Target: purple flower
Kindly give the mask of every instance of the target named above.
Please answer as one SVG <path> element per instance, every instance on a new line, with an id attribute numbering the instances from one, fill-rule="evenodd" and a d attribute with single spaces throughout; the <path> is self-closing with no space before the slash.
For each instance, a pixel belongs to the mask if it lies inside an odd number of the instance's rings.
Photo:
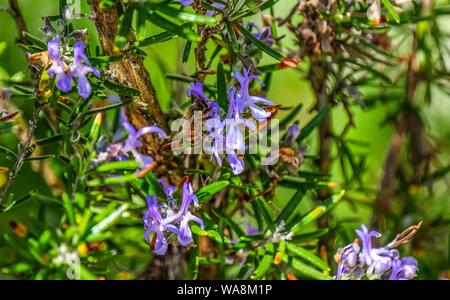
<path id="1" fill-rule="evenodd" d="M 60 56 L 60 50 L 59 46 L 60 42 L 60 37 L 56 36 L 54 39 L 48 42 L 48 51 L 49 57 L 52 61 L 52 64 L 48 71 L 50 78 L 56 77 L 56 87 L 60 90 L 64 92 L 68 92 L 72 88 L 71 79 L 71 75 L 66 73 L 66 67 Z"/>
<path id="2" fill-rule="evenodd" d="M 173 195 L 176 189 L 176 187 L 174 186 L 169 186 L 165 180 L 163 179 L 158 179 L 158 181 L 161 185 L 165 194 L 168 199 L 173 199 Z"/>
<path id="3" fill-rule="evenodd" d="M 338 255 L 340 256 L 337 273 L 336 278 L 338 280 L 345 278 L 352 278 L 355 270 L 358 266 L 360 264 L 359 259 L 359 254 L 360 248 L 358 244 L 354 242 L 350 244 L 345 247 L 338 250 Z"/>
<path id="4" fill-rule="evenodd" d="M 232 150 L 243 151 L 245 150 L 245 145 L 244 136 L 241 131 L 241 127 L 247 127 L 251 130 L 256 130 L 256 125 L 250 120 L 241 117 L 242 110 L 240 106 L 240 102 L 236 98 L 234 89 L 230 89 L 229 96 L 229 111 L 227 116 L 222 126 L 226 126 L 227 130 L 226 143 L 227 150 L 230 149 Z"/>
<path id="5" fill-rule="evenodd" d="M 301 131 L 297 123 L 294 123 L 288 128 L 284 141 L 286 145 L 290 145 L 294 144 L 301 132 Z"/>
<path id="6" fill-rule="evenodd" d="M 205 152 L 211 155 L 211 161 L 214 157 L 219 166 L 223 165 L 220 156 L 224 148 L 224 143 L 225 139 L 223 133 L 223 124 L 219 117 L 215 117 L 206 120 L 206 125 L 209 132 L 206 136 L 204 144 L 204 148 Z"/>
<path id="7" fill-rule="evenodd" d="M 195 0 L 179 0 L 179 1 L 183 6 L 187 6 L 191 5 L 194 1 Z"/>
<path id="8" fill-rule="evenodd" d="M 73 62 L 70 67 L 70 68 L 66 66 L 61 57 L 60 50 L 60 38 L 58 35 L 48 43 L 48 49 L 49 57 L 52 61 L 52 64 L 48 71 L 50 78 L 56 77 L 56 87 L 63 92 L 69 92 L 72 87 L 72 78 L 77 78 L 78 93 L 82 97 L 86 99 L 91 95 L 91 85 L 87 78 L 87 73 L 93 73 L 96 77 L 100 78 L 101 76 L 99 71 L 91 66 L 88 58 L 84 52 L 84 43 L 80 40 L 76 41 L 74 47 L 74 53 Z M 67 73 L 66 69 L 70 69 Z"/>
<path id="9" fill-rule="evenodd" d="M 243 172 L 245 168 L 244 160 L 240 158 L 234 153 L 230 154 L 228 154 L 228 161 L 232 169 L 233 174 L 237 175 Z"/>
<path id="10" fill-rule="evenodd" d="M 135 130 L 134 126 L 127 121 L 124 113 L 122 110 L 121 120 L 122 126 L 128 133 L 127 139 L 123 142 L 121 150 L 124 153 L 132 153 L 136 161 L 140 163 L 144 166 L 147 166 L 153 162 L 153 158 L 142 154 L 136 149 L 142 146 L 142 142 L 138 139 L 146 134 L 153 133 L 157 133 L 160 138 L 167 138 L 166 133 L 160 128 L 156 126 L 147 126 L 142 128 L 137 131 Z"/>
<path id="11" fill-rule="evenodd" d="M 175 186 L 169 186 L 164 180 L 160 179 L 157 181 L 161 184 L 168 201 L 159 204 L 155 195 L 147 196 L 147 204 L 148 208 L 143 217 L 144 227 L 146 228 L 145 235 L 147 242 L 150 242 L 149 233 L 155 233 L 155 245 L 154 249 L 156 254 L 163 255 L 167 252 L 168 244 L 165 234 L 166 231 L 177 235 L 179 244 L 183 246 L 190 244 L 193 240 L 191 230 L 189 226 L 189 222 L 197 222 L 203 230 L 204 226 L 203 221 L 198 217 L 192 214 L 189 210 L 192 203 L 198 206 L 198 199 L 193 190 L 192 185 L 188 182 L 184 182 L 182 189 L 182 198 L 181 203 L 177 212 L 167 205 L 174 201 L 174 196 Z"/>
<path id="12" fill-rule="evenodd" d="M 253 235 L 257 235 L 259 232 L 259 228 L 257 227 L 252 226 L 251 224 L 247 224 L 246 229 L 246 231 L 247 235 L 251 236 Z"/>
<path id="13" fill-rule="evenodd" d="M 380 248 L 371 249 L 370 258 L 364 257 L 366 258 L 366 262 L 368 266 L 366 274 L 369 279 L 381 279 L 385 274 L 387 272 L 392 268 L 394 261 L 398 259 L 399 255 L 398 251 L 394 249 Z"/>
<path id="14" fill-rule="evenodd" d="M 84 45 L 83 41 L 79 40 L 75 42 L 74 49 L 74 60 L 71 66 L 71 76 L 77 78 L 78 84 L 78 92 L 80 96 L 86 99 L 91 95 L 91 86 L 89 81 L 87 78 L 87 73 L 93 73 L 97 78 L 101 78 L 100 72 L 96 69 L 92 67 L 90 63 L 88 58 L 84 52 Z"/>
<path id="15" fill-rule="evenodd" d="M 369 231 L 367 227 L 363 224 L 360 230 L 356 230 L 356 232 L 362 243 L 363 251 L 363 253 L 369 260 L 372 248 L 372 237 L 376 237 L 377 238 L 381 236 L 381 234 L 375 231 Z"/>
<path id="16" fill-rule="evenodd" d="M 210 101 L 208 97 L 205 94 L 203 90 L 203 83 L 201 82 L 195 82 L 190 85 L 186 91 L 187 96 L 190 97 L 192 96 L 205 101 Z"/>
<path id="17" fill-rule="evenodd" d="M 362 242 L 362 250 L 360 253 L 358 244 L 353 243 L 342 249 L 339 249 L 337 253 L 338 261 L 338 267 L 336 279 L 362 279 L 365 275 L 367 279 L 378 279 L 401 280 L 405 280 L 413 278 L 418 271 L 417 262 L 414 258 L 410 257 L 400 258 L 398 250 L 388 247 L 390 246 L 376 248 L 372 247 L 372 237 L 379 238 L 381 234 L 374 231 L 369 231 L 365 225 L 362 225 L 360 230 L 356 230 L 357 235 Z"/>
<path id="18" fill-rule="evenodd" d="M 412 257 L 404 257 L 393 262 L 391 274 L 389 278 L 389 280 L 409 280 L 416 276 L 416 274 L 418 270 L 418 265 L 416 260 Z"/>
<path id="19" fill-rule="evenodd" d="M 190 203 L 194 202 L 198 206 L 198 199 L 193 191 L 192 186 L 189 182 L 185 182 L 183 186 L 182 191 L 182 201 L 179 213 L 177 218 L 180 222 L 178 237 L 179 243 L 183 246 L 187 245 L 193 241 L 192 237 L 192 233 L 188 223 L 191 221 L 198 223 L 203 230 L 204 226 L 203 221 L 198 217 L 189 212 Z"/>
<path id="20" fill-rule="evenodd" d="M 361 230 L 356 230 L 357 234 L 361 240 L 363 245 L 363 251 L 362 256 L 365 263 L 368 266 L 367 271 L 367 275 L 369 279 L 380 279 L 385 273 L 391 269 L 394 260 L 398 259 L 399 255 L 398 251 L 394 249 L 380 248 L 372 248 L 372 237 L 378 238 L 382 235 L 375 231 L 369 231 L 365 225 L 361 225 Z"/>
<path id="21" fill-rule="evenodd" d="M 217 2 L 214 2 L 210 5 L 213 7 L 218 10 L 223 10 L 225 7 L 225 5 L 221 3 Z M 205 14 L 205 15 L 209 16 L 213 16 L 213 15 L 218 12 L 215 10 L 207 10 Z"/>
<path id="22" fill-rule="evenodd" d="M 236 72 L 234 76 L 238 80 L 240 87 L 239 91 L 237 94 L 237 99 L 239 106 L 240 113 L 241 111 L 242 113 L 244 108 L 248 107 L 253 117 L 257 120 L 265 120 L 271 116 L 271 112 L 267 112 L 262 108 L 257 105 L 257 103 L 261 103 L 265 105 L 273 106 L 274 104 L 273 102 L 267 99 L 261 97 L 255 96 L 251 96 L 249 93 L 249 88 L 251 80 L 256 80 L 261 86 L 262 84 L 259 78 L 255 75 L 250 75 L 249 69 L 244 69 L 242 74 Z"/>
<path id="23" fill-rule="evenodd" d="M 167 230 L 177 234 L 179 233 L 178 229 L 174 225 L 170 224 L 171 220 L 163 219 L 159 208 L 157 199 L 155 195 L 148 195 L 147 198 L 147 206 L 148 208 L 143 217 L 144 226 L 146 230 L 144 235 L 147 242 L 150 242 L 149 236 L 151 232 L 155 233 L 156 237 L 154 248 L 155 253 L 159 255 L 163 255 L 167 252 L 168 244 L 167 240 L 164 234 L 164 231 Z"/>
<path id="24" fill-rule="evenodd" d="M 249 23 L 249 28 L 251 31 L 254 27 L 255 28 L 257 32 L 253 34 L 256 38 L 262 41 L 267 45 L 270 47 L 273 46 L 274 42 L 271 29 L 269 26 L 264 26 L 261 30 L 255 23 L 251 22 L 253 23 Z"/>

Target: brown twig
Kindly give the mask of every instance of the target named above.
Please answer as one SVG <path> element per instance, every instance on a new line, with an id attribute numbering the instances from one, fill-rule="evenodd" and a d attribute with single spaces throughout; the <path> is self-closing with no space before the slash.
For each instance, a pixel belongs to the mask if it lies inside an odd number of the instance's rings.
<path id="1" fill-rule="evenodd" d="M 10 188 L 20 171 L 24 161 L 34 150 L 31 146 L 32 141 L 34 136 L 34 132 L 37 126 L 39 118 L 39 114 L 42 109 L 42 105 L 37 103 L 34 109 L 32 117 L 29 122 L 29 126 L 27 134 L 25 140 L 23 140 L 19 146 L 19 152 L 13 167 L 8 175 L 8 178 L 1 191 L 0 192 L 0 211 L 2 211 L 5 199 Z"/>
<path id="2" fill-rule="evenodd" d="M 110 79 L 119 84 L 130 86 L 140 91 L 140 95 L 136 101 L 126 107 L 126 112 L 127 116 L 131 123 L 138 129 L 150 124 L 159 126 L 167 132 L 168 128 L 148 72 L 145 67 L 143 59 L 136 53 L 130 50 L 117 49 L 115 43 L 115 38 L 118 32 L 119 22 L 119 17 L 115 8 L 108 8 L 104 9 L 100 8 L 100 0 L 89 0 L 89 4 L 93 13 L 93 19 L 97 29 L 102 46 L 105 55 L 112 56 L 124 56 L 120 61 L 110 63 L 108 66 L 111 75 Z M 149 154 L 157 155 L 162 145 L 160 140 L 154 136 L 147 134 L 144 138 L 145 147 Z M 128 43 L 130 45 L 136 41 L 135 34 L 131 31 Z M 130 97 L 122 97 L 122 101 L 128 101 Z M 123 5 L 122 2 L 117 5 Z"/>
<path id="3" fill-rule="evenodd" d="M 405 230 L 396 236 L 394 240 L 387 245 L 387 248 L 391 248 L 392 249 L 404 244 L 408 243 L 421 227 L 423 222 L 419 222 L 417 225 L 413 225 L 409 227 Z"/>
<path id="4" fill-rule="evenodd" d="M 28 40 L 24 38 L 23 33 L 28 31 L 27 30 L 27 29 L 25 21 L 22 14 L 17 0 L 9 0 L 10 10 L 11 14 L 15 21 L 16 25 L 19 35 L 18 41 L 23 44 L 27 45 L 31 44 Z"/>

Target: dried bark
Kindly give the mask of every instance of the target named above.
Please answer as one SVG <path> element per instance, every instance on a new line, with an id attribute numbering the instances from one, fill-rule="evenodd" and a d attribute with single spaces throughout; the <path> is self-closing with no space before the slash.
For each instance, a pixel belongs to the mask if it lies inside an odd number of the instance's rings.
<path id="1" fill-rule="evenodd" d="M 19 38 L 18 41 L 23 44 L 27 45 L 31 43 L 23 37 L 23 33 L 27 31 L 27 29 L 25 21 L 22 14 L 17 0 L 9 0 L 9 3 L 12 17 L 13 17 L 19 34 Z"/>
<path id="2" fill-rule="evenodd" d="M 141 93 L 137 100 L 126 107 L 126 113 L 129 120 L 137 130 L 150 124 L 159 126 L 168 133 L 168 127 L 157 98 L 155 90 L 151 82 L 149 74 L 145 67 L 143 58 L 129 49 L 118 49 L 115 45 L 115 38 L 118 32 L 119 24 L 119 18 L 116 8 L 109 8 L 103 9 L 99 7 L 100 0 L 89 0 L 89 4 L 93 13 L 93 20 L 97 28 L 102 47 L 105 55 L 112 56 L 122 56 L 122 60 L 115 62 L 111 62 L 108 66 L 110 76 L 109 80 L 113 80 L 116 83 L 129 86 L 137 90 Z M 147 135 L 143 137 L 147 153 L 157 157 L 159 156 L 162 144 L 160 139 L 152 135 Z M 128 43 L 130 45 L 136 41 L 135 35 L 131 31 Z M 122 101 L 128 101 L 130 97 L 122 97 Z M 121 2 L 117 5 L 124 5 Z"/>

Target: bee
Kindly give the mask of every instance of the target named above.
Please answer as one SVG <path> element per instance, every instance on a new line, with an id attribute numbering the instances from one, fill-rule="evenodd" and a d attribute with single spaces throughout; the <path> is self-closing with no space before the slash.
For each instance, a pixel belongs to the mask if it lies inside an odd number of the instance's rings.
<path id="1" fill-rule="evenodd" d="M 281 148 L 280 149 L 280 157 L 282 160 L 282 161 L 294 166 L 294 167 L 298 167 L 301 163 L 301 159 L 296 153 L 294 149 L 289 147 L 283 147 Z"/>

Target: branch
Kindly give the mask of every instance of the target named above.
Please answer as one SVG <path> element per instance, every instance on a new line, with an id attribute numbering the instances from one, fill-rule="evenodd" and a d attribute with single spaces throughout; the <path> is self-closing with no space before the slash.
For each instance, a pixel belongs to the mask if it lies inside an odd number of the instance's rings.
<path id="1" fill-rule="evenodd" d="M 137 130 L 150 124 L 159 126 L 168 133 L 168 127 L 160 106 L 148 72 L 145 67 L 143 59 L 137 54 L 130 50 L 118 50 L 115 45 L 115 38 L 118 32 L 119 24 L 119 17 L 115 8 L 109 8 L 103 9 L 99 7 L 100 0 L 89 0 L 89 5 L 93 13 L 93 20 L 96 26 L 105 56 L 124 56 L 119 62 L 113 62 L 108 65 L 108 69 L 115 75 L 113 79 L 118 84 L 130 86 L 140 91 L 141 93 L 137 101 L 126 107 L 126 113 L 129 120 Z M 147 135 L 143 137 L 147 152 L 154 156 L 161 155 L 161 141 L 151 135 Z M 136 39 L 133 31 L 129 38 L 129 44 L 135 43 Z M 130 97 L 122 97 L 123 102 L 130 100 Z M 123 5 L 122 3 L 117 5 Z"/>
<path id="2" fill-rule="evenodd" d="M 30 154 L 34 149 L 30 147 L 39 118 L 39 114 L 42 109 L 42 105 L 37 103 L 34 109 L 32 117 L 29 123 L 28 131 L 25 139 L 19 146 L 19 153 L 17 157 L 16 161 L 13 167 L 8 176 L 8 178 L 3 188 L 0 192 L 0 212 L 2 211 L 5 199 L 10 188 L 13 183 L 18 175 L 20 171 L 24 161 Z"/>
<path id="3" fill-rule="evenodd" d="M 9 0 L 10 10 L 10 12 L 15 21 L 17 29 L 19 34 L 19 38 L 18 41 L 23 44 L 27 45 L 31 43 L 23 37 L 23 32 L 27 32 L 27 29 L 25 21 L 22 14 L 17 0 Z"/>

